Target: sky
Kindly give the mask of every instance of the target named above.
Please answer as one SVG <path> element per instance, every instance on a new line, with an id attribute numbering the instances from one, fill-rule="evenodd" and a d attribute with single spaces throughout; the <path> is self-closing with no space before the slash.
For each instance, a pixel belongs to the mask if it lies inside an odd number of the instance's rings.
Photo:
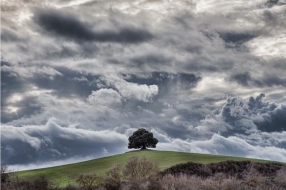
<path id="1" fill-rule="evenodd" d="M 145 128 L 153 133 L 158 140 L 157 149 L 266 159 L 286 162 L 286 0 L 132 0 L 3 0 L 1 7 L 1 163 L 7 164 L 15 170 L 22 170 L 71 163 L 126 152 L 129 136 L 139 128 Z"/>

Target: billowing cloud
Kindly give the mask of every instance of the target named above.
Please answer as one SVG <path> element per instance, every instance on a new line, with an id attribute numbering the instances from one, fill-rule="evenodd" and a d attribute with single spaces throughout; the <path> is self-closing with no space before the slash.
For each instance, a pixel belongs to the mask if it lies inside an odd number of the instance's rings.
<path id="1" fill-rule="evenodd" d="M 191 123 L 184 119 L 187 115 L 183 115 L 176 109 L 162 110 L 162 114 L 156 116 L 154 112 L 142 109 L 132 113 L 122 107 L 122 98 L 118 92 L 112 89 L 103 88 L 97 91 L 93 91 L 87 99 L 87 103 L 81 102 L 68 102 L 47 96 L 42 96 L 40 101 L 44 105 L 45 111 L 42 116 L 38 115 L 33 118 L 22 119 L 2 126 L 2 149 L 5 153 L 3 159 L 10 164 L 31 164 L 37 162 L 41 165 L 50 160 L 54 161 L 73 158 L 78 159 L 81 157 L 89 158 L 98 156 L 106 152 L 101 149 L 97 151 L 89 151 L 91 146 L 99 146 L 103 147 L 110 153 L 118 153 L 116 148 L 110 148 L 108 144 L 114 142 L 108 138 L 102 139 L 104 135 L 114 134 L 121 141 L 121 145 L 115 145 L 125 151 L 126 146 L 125 141 L 127 141 L 128 137 L 136 128 L 140 124 L 152 131 L 159 140 L 158 148 L 165 150 L 176 150 L 181 151 L 228 155 L 259 158 L 281 161 L 285 158 L 285 130 L 283 124 L 278 122 L 285 120 L 285 106 L 263 101 L 264 94 L 255 97 L 251 97 L 247 100 L 236 98 L 229 98 L 224 106 L 212 116 L 208 116 L 197 126 L 192 126 Z M 34 122 L 38 122 L 42 119 L 50 117 L 51 113 L 56 118 L 48 119 L 47 123 L 35 125 L 28 124 Z M 16 160 L 20 155 L 25 153 L 26 156 L 24 160 Z M 53 108 L 55 104 L 59 106 L 62 113 Z M 277 152 L 270 155 L 269 150 Z M 97 134 L 102 138 L 95 138 Z M 124 120 L 119 119 L 124 115 Z M 110 125 L 103 124 L 107 121 Z M 151 124 L 151 126 L 145 126 L 145 124 Z M 85 114 L 85 118 L 80 118 Z M 101 129 L 104 125 L 106 129 Z M 20 144 L 22 148 L 18 150 Z M 137 117 L 137 121 L 133 120 Z M 123 112 L 122 115 L 118 112 Z M 153 119 L 156 119 L 155 124 Z"/>
<path id="2" fill-rule="evenodd" d="M 93 91 L 91 95 L 88 96 L 87 101 L 96 106 L 100 106 L 102 105 L 109 106 L 107 105 L 113 106 L 118 104 L 120 105 L 122 101 L 122 97 L 115 90 L 111 89 L 101 89 L 97 91 Z"/>
<path id="3" fill-rule="evenodd" d="M 139 84 L 125 81 L 125 80 L 118 77 L 113 77 L 108 79 L 103 79 L 109 83 L 110 83 L 110 85 L 115 87 L 119 92 L 122 96 L 128 99 L 136 99 L 140 101 L 147 102 L 152 101 L 153 96 L 157 95 L 159 90 L 157 85 L 153 85 Z"/>
<path id="4" fill-rule="evenodd" d="M 49 120 L 44 126 L 31 126 L 15 127 L 7 125 L 2 125 L 1 128 L 2 132 L 1 137 L 1 142 L 2 162 L 10 164 L 34 164 L 49 161 L 61 160 L 74 157 L 103 156 L 102 147 L 112 154 L 119 153 L 125 150 L 125 146 L 127 142 L 126 136 L 109 130 L 95 131 L 90 131 L 81 129 L 61 127 L 54 120 Z"/>
<path id="5" fill-rule="evenodd" d="M 244 101 L 237 98 L 229 98 L 227 104 L 224 105 L 221 112 L 221 116 L 224 121 L 232 125 L 237 125 L 241 127 L 246 126 L 244 127 L 252 127 L 247 125 L 247 120 L 250 120 L 249 124 L 252 125 L 251 123 L 255 124 L 259 130 L 264 131 L 270 132 L 277 131 L 286 131 L 286 124 L 285 126 L 286 119 L 286 106 L 282 104 L 280 105 L 273 103 L 263 101 L 264 94 L 261 94 L 255 98 L 251 96 L 248 101 Z"/>
<path id="6" fill-rule="evenodd" d="M 240 138 L 233 136 L 228 137 L 224 137 L 218 134 L 214 134 L 209 140 L 197 141 L 193 141 L 189 142 L 187 141 L 183 141 L 179 139 L 171 139 L 170 142 L 163 142 L 158 145 L 158 148 L 162 149 L 167 150 L 173 149 L 186 152 L 194 152 L 208 154 L 216 154 L 233 156 L 237 156 L 251 158 L 258 158 L 272 160 L 281 161 L 285 161 L 286 155 L 286 150 L 283 148 L 278 148 L 274 146 L 267 146 L 267 147 L 256 145 L 252 145 Z"/>

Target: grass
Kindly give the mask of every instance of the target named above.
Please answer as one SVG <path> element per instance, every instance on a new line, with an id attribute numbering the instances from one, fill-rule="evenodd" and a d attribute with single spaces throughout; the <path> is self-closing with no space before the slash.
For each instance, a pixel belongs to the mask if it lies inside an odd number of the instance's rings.
<path id="1" fill-rule="evenodd" d="M 256 162 L 270 162 L 265 160 L 236 157 L 217 155 L 202 154 L 181 152 L 165 151 L 146 150 L 142 151 L 133 151 L 125 153 L 107 157 L 105 157 L 87 161 L 71 164 L 53 167 L 47 168 L 24 171 L 17 172 L 19 178 L 31 178 L 35 177 L 39 175 L 46 175 L 48 179 L 60 183 L 61 186 L 64 186 L 68 184 L 74 184 L 76 179 L 79 174 L 84 173 L 96 173 L 100 175 L 104 176 L 106 172 L 110 169 L 113 164 L 118 163 L 125 163 L 130 157 L 135 156 L 145 156 L 149 158 L 157 160 L 159 164 L 161 170 L 165 169 L 177 164 L 191 161 L 199 163 L 212 163 L 230 160 L 238 161 L 249 160 Z"/>

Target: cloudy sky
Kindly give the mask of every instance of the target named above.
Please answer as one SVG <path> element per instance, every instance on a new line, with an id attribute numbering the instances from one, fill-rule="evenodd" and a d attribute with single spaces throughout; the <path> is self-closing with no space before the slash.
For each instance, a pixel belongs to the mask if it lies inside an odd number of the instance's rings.
<path id="1" fill-rule="evenodd" d="M 1 7 L 1 129 L 1 161 L 16 169 L 26 169 L 73 162 L 126 152 L 128 138 L 137 128 L 145 128 L 153 132 L 159 141 L 156 149 L 261 158 L 286 162 L 286 0 L 119 0 L 3 0 Z"/>

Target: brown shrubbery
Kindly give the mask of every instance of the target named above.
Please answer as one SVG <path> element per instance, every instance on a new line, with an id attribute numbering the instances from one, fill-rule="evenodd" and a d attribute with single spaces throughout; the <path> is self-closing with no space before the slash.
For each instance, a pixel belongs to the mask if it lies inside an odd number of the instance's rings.
<path id="1" fill-rule="evenodd" d="M 153 177 L 155 177 L 159 171 L 159 168 L 157 163 L 156 162 L 145 157 L 140 158 L 138 157 L 131 157 L 128 161 L 125 166 L 121 164 L 117 164 L 112 167 L 107 173 L 107 175 L 104 186 L 107 190 L 116 190 L 122 188 L 127 188 L 136 190 L 137 189 L 142 189 L 141 185 L 149 185 L 146 183 L 144 183 Z"/>
<path id="2" fill-rule="evenodd" d="M 120 188 L 122 184 L 124 179 L 123 170 L 123 165 L 121 164 L 115 164 L 107 173 L 107 175 L 105 179 L 104 186 L 106 190 L 115 190 L 120 189 Z"/>
<path id="3" fill-rule="evenodd" d="M 131 157 L 128 161 L 123 171 L 125 178 L 129 180 L 140 180 L 140 181 L 149 179 L 149 178 L 154 176 L 155 175 L 159 172 L 159 168 L 157 163 L 154 161 L 145 157 L 140 158 L 138 157 Z"/>
<path id="4" fill-rule="evenodd" d="M 283 168 L 278 171 L 274 179 L 275 183 L 276 183 L 280 186 L 286 189 L 286 166 L 283 167 Z"/>
<path id="5" fill-rule="evenodd" d="M 94 186 L 96 186 L 102 183 L 103 180 L 102 177 L 101 177 L 96 174 L 80 174 L 76 180 L 77 183 L 86 190 L 92 190 Z"/>
<path id="6" fill-rule="evenodd" d="M 104 179 L 95 174 L 91 174 L 79 175 L 77 181 L 80 186 L 74 186 L 70 185 L 64 188 L 60 188 L 55 184 L 51 183 L 48 179 L 43 176 L 30 180 L 21 180 L 11 175 L 6 175 L 8 176 L 1 185 L 1 189 L 6 190 L 214 190 L 218 189 L 223 190 L 286 190 L 286 165 L 275 163 L 254 163 L 246 161 L 241 162 L 229 161 L 219 163 L 205 164 L 190 163 L 176 165 L 164 171 L 159 172 L 157 163 L 147 158 L 131 157 L 125 165 L 121 164 L 114 165 L 107 173 Z M 2 174 L 1 179 L 2 182 Z"/>
<path id="7" fill-rule="evenodd" d="M 11 174 L 7 173 L 8 171 L 8 166 L 6 165 L 1 164 L 1 184 L 4 183 L 8 183 L 9 182 L 9 178 L 10 176 L 9 175 Z"/>
<path id="8" fill-rule="evenodd" d="M 275 163 L 256 163 L 248 161 L 225 161 L 223 162 L 217 163 L 203 164 L 190 162 L 173 166 L 161 172 L 161 175 L 171 174 L 176 176 L 181 174 L 192 175 L 198 176 L 204 178 L 210 177 L 217 173 L 222 173 L 228 176 L 234 177 L 240 179 L 246 176 L 246 174 L 253 170 L 257 171 L 260 175 L 265 176 L 272 177 L 270 176 L 275 176 L 277 171 L 281 169 L 283 166 L 283 164 Z"/>
<path id="9" fill-rule="evenodd" d="M 16 176 L 11 177 L 8 183 L 1 183 L 1 190 L 60 190 L 59 185 L 50 181 L 43 175 L 42 176 L 38 176 L 37 178 L 29 180 L 24 179 L 20 179 Z"/>

